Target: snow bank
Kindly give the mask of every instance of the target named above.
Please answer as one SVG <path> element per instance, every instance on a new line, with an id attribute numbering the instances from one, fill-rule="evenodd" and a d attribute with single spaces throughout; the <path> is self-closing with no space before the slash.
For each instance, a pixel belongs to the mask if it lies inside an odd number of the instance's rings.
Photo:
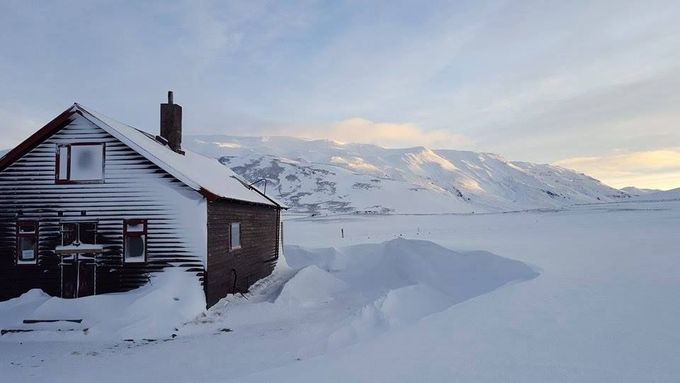
<path id="1" fill-rule="evenodd" d="M 322 303 L 326 303 L 334 299 L 333 295 L 347 288 L 346 284 L 329 273 L 320 269 L 315 264 L 304 268 L 297 273 L 283 288 L 276 300 L 279 304 L 299 305 L 304 307 L 313 306 Z"/>
<path id="2" fill-rule="evenodd" d="M 459 253 L 430 242 L 419 240 L 396 239 L 379 244 L 366 244 L 340 248 L 310 249 L 294 246 L 285 248 L 287 264 L 294 268 L 303 268 L 283 288 L 276 302 L 296 303 L 302 306 L 336 303 L 341 306 L 359 306 L 358 310 L 334 328 L 328 339 L 328 345 L 333 348 L 347 345 L 391 328 L 413 323 L 426 316 L 445 310 L 459 302 L 488 292 L 510 282 L 534 278 L 539 274 L 526 264 L 482 251 Z"/>
<path id="3" fill-rule="evenodd" d="M 33 289 L 16 298 L 8 300 L 9 301 L 0 302 L 0 328 L 5 329 L 12 328 L 25 319 L 34 311 L 36 307 L 47 301 L 51 298 L 49 295 L 38 289 Z"/>
<path id="4" fill-rule="evenodd" d="M 427 316 L 444 310 L 454 304 L 451 297 L 424 284 L 416 284 L 392 290 L 362 308 L 362 310 L 345 325 L 336 330 L 329 338 L 328 343 L 330 348 L 337 348 L 349 345 L 363 338 L 369 337 L 393 327 L 399 327 L 413 323 Z"/>
<path id="5" fill-rule="evenodd" d="M 149 338 L 170 337 L 182 323 L 190 321 L 205 310 L 205 299 L 198 277 L 179 268 L 167 268 L 164 272 L 153 275 L 148 284 L 138 289 L 126 293 L 106 294 L 74 299 L 65 299 L 49 296 L 38 290 L 32 290 L 15 299 L 0 303 L 0 325 L 6 329 L 54 330 L 65 326 L 70 329 L 83 330 L 72 333 L 76 339 L 83 333 L 87 339 L 98 338 L 106 339 Z M 25 319 L 34 320 L 66 320 L 83 319 L 81 324 L 73 324 L 68 322 L 28 325 L 22 324 Z"/>
<path id="6" fill-rule="evenodd" d="M 513 280 L 522 280 L 535 277 L 539 274 L 524 263 L 501 257 L 485 251 L 457 252 L 428 241 L 403 239 L 399 238 L 379 244 L 365 244 L 336 249 L 307 249 L 295 246 L 286 247 L 286 260 L 292 268 L 301 268 L 311 264 L 331 273 L 357 290 L 374 290 L 386 292 L 410 285 L 423 284 L 450 297 L 456 302 L 487 292 Z"/>
<path id="7" fill-rule="evenodd" d="M 314 335 L 303 354 L 310 355 L 322 352 L 327 348 L 342 347 L 393 328 L 412 324 L 427 316 L 446 310 L 457 303 L 488 292 L 509 282 L 533 278 L 538 274 L 525 264 L 481 251 L 460 253 L 440 246 L 430 241 L 396 239 L 379 244 L 365 244 L 339 248 L 312 249 L 293 246 L 287 247 L 285 253 L 286 267 L 280 266 L 273 275 L 255 285 L 251 293 L 245 296 L 229 296 L 219 303 L 204 316 L 205 298 L 197 277 L 178 268 L 168 268 L 162 273 L 155 274 L 147 285 L 127 293 L 107 294 L 76 299 L 63 299 L 48 296 L 39 291 L 31 291 L 16 299 L 0 304 L 0 325 L 6 329 L 30 329 L 38 331 L 22 335 L 22 339 L 57 337 L 61 339 L 117 339 L 168 338 L 180 331 L 197 334 L 221 328 L 234 328 L 290 321 Z M 82 323 L 67 322 L 24 324 L 24 319 L 39 320 L 82 320 Z M 305 325 L 311 318 L 321 318 L 326 320 Z M 76 331 L 57 332 L 56 329 Z"/>
<path id="8" fill-rule="evenodd" d="M 457 303 L 491 291 L 507 283 L 533 278 L 539 274 L 525 264 L 482 251 L 468 252 L 457 252 L 428 241 L 396 239 L 382 243 L 333 248 L 306 248 L 298 246 L 285 246 L 285 267 L 277 269 L 274 274 L 256 284 L 247 295 L 228 296 L 208 311 L 207 315 L 188 328 L 184 328 L 183 333 L 219 332 L 223 328 L 229 328 L 236 334 L 257 334 L 274 332 L 297 335 L 280 342 L 290 347 L 291 340 L 297 344 L 296 357 L 307 358 L 325 353 L 329 349 L 338 349 L 384 333 L 392 329 L 412 325 L 424 318 L 447 310 Z"/>

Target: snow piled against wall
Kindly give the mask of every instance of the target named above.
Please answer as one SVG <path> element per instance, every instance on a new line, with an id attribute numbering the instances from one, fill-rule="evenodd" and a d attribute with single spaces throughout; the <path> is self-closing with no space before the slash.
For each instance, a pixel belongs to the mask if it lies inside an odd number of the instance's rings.
<path id="1" fill-rule="evenodd" d="M 177 335 L 202 334 L 224 328 L 234 328 L 269 322 L 288 323 L 302 329 L 309 325 L 317 328 L 317 339 L 310 340 L 307 355 L 346 346 L 396 327 L 410 324 L 432 314 L 443 311 L 460 302 L 493 290 L 507 283 L 534 278 L 538 273 L 526 264 L 482 251 L 457 252 L 428 241 L 397 239 L 378 244 L 366 244 L 337 248 L 305 248 L 294 246 L 286 246 L 285 257 L 273 275 L 259 282 L 247 296 L 228 296 L 206 313 L 204 295 L 198 277 L 179 268 L 168 268 L 162 273 L 155 273 L 147 285 L 127 293 L 107 294 L 76 299 L 63 299 L 49 296 L 38 290 L 32 290 L 18 298 L 0 304 L 0 329 L 30 329 L 35 331 L 19 335 L 23 339 L 71 339 L 76 340 L 99 339 L 167 339 Z M 25 320 L 62 320 L 83 319 L 79 324 L 68 322 L 25 324 Z M 326 317 L 325 321 L 300 325 L 318 316 Z"/>
<path id="2" fill-rule="evenodd" d="M 395 239 L 386 242 L 335 248 L 307 248 L 296 246 L 285 246 L 285 265 L 278 268 L 273 275 L 255 285 L 248 296 L 228 296 L 211 309 L 200 325 L 211 321 L 213 330 L 228 328 L 240 333 L 252 330 L 251 326 L 262 326 L 304 332 L 299 338 L 285 340 L 281 343 L 302 341 L 300 357 L 308 357 L 345 347 L 386 332 L 391 329 L 413 324 L 425 317 L 444 311 L 465 300 L 487 293 L 508 283 L 531 279 L 539 275 L 537 271 L 524 263 L 501 257 L 485 251 L 457 252 L 429 241 L 400 239 Z M 198 334 L 208 328 L 184 329 Z"/>
<path id="3" fill-rule="evenodd" d="M 66 326 L 76 330 L 72 332 L 72 338 L 84 340 L 101 339 L 116 339 L 163 338 L 172 336 L 176 329 L 200 315 L 205 309 L 205 297 L 198 278 L 193 274 L 178 268 L 168 268 L 162 273 L 154 274 L 147 285 L 126 293 L 106 294 L 75 299 L 65 299 L 49 296 L 40 290 L 34 289 L 17 298 L 4 302 L 0 302 L 0 327 L 4 329 L 31 329 L 36 330 L 27 337 L 44 340 L 46 335 L 40 330 L 52 330 Z M 28 326 L 22 323 L 25 319 L 34 320 L 49 320 L 82 319 L 82 324 L 70 324 L 66 322 L 40 324 Z M 61 332 L 58 338 L 63 340 L 65 333 Z M 46 331 L 55 336 L 54 331 Z"/>

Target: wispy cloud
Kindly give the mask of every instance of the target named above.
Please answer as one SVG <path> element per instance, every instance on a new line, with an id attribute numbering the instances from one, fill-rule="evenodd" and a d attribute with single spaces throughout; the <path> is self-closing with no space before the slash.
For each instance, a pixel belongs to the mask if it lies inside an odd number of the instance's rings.
<path id="1" fill-rule="evenodd" d="M 153 0 L 142 2 L 81 2 L 40 3 L 21 1 L 0 1 L 0 47 L 11 54 L 0 55 L 0 107 L 14 115 L 4 115 L 0 147 L 14 145 L 22 137 L 76 100 L 146 130 L 158 129 L 158 105 L 167 89 L 175 90 L 176 98 L 184 107 L 185 133 L 270 134 L 273 127 L 286 127 L 274 133 L 375 143 L 387 146 L 419 145 L 499 152 L 508 158 L 545 162 L 614 152 L 622 148 L 629 152 L 654 151 L 680 139 L 678 103 L 680 80 L 680 3 L 674 0 L 573 2 L 509 1 L 353 2 L 325 2 L 302 0 L 279 2 L 205 0 L 168 2 Z"/>
<path id="2" fill-rule="evenodd" d="M 644 151 L 596 157 L 584 157 L 570 158 L 555 162 L 556 165 L 580 171 L 599 179 L 608 184 L 618 188 L 632 186 L 667 190 L 678 187 L 680 183 L 680 147 L 662 150 Z"/>
<path id="3" fill-rule="evenodd" d="M 55 116 L 50 116 L 43 113 L 31 110 L 21 109 L 17 109 L 11 110 L 0 107 L 0 140 L 0 150 L 5 149 L 9 149 L 30 136 L 32 134 Z M 45 118 L 45 122 L 33 117 L 37 115 L 41 115 Z"/>
<path id="4" fill-rule="evenodd" d="M 373 144 L 388 147 L 399 147 L 422 146 L 433 148 L 448 148 L 466 146 L 471 145 L 471 140 L 463 135 L 459 135 L 447 130 L 425 130 L 414 124 L 408 123 L 375 122 L 364 118 L 356 117 L 343 120 L 326 128 L 318 127 L 311 129 L 306 128 L 296 131 L 294 135 L 310 138 L 326 138 L 347 143 L 360 143 Z"/>

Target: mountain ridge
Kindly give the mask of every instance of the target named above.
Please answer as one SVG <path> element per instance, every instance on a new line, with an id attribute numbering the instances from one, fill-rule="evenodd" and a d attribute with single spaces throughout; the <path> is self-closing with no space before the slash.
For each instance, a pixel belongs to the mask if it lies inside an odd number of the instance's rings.
<path id="1" fill-rule="evenodd" d="M 654 193 L 663 192 L 662 190 L 654 189 L 639 188 L 632 186 L 627 186 L 629 187 L 624 187 L 620 189 L 619 190 L 623 191 L 632 196 L 635 197 L 646 195 Z"/>

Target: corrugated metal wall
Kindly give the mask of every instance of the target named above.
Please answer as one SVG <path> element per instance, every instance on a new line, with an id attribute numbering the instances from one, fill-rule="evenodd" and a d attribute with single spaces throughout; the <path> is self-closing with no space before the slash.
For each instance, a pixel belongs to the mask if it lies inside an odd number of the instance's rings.
<path id="1" fill-rule="evenodd" d="M 206 235 L 207 208 L 205 199 L 198 193 L 179 182 L 152 163 L 104 131 L 80 116 L 74 121 L 0 173 L 0 300 L 33 288 L 42 288 L 50 294 L 59 295 L 60 285 L 59 259 L 54 253 L 54 248 L 61 243 L 59 222 L 86 214 L 85 219 L 98 221 L 97 242 L 104 245 L 104 254 L 98 257 L 97 280 L 98 292 L 123 291 L 138 287 L 148 281 L 150 273 L 170 265 L 181 266 L 203 278 L 206 256 Z M 57 145 L 80 142 L 106 143 L 105 182 L 92 184 L 54 184 Z M 124 264 L 122 257 L 123 235 L 123 219 L 138 218 L 148 220 L 148 262 L 144 264 Z M 13 265 L 16 249 L 16 220 L 22 218 L 39 220 L 39 265 Z"/>

